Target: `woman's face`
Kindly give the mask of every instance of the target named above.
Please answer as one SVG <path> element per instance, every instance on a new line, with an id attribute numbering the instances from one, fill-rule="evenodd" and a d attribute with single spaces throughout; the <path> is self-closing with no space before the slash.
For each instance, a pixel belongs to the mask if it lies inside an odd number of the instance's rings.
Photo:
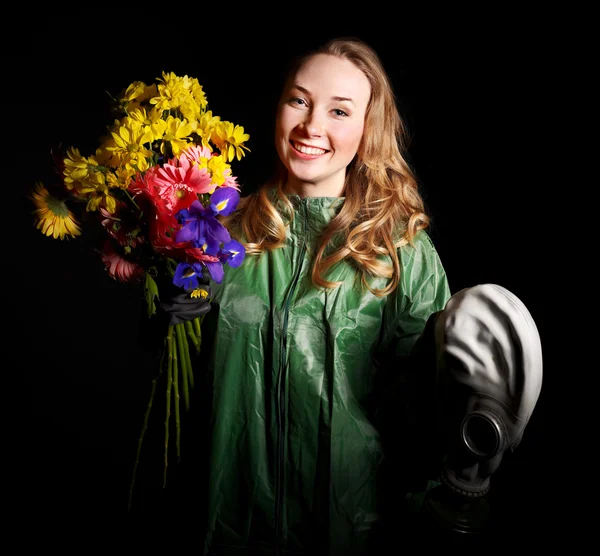
<path id="1" fill-rule="evenodd" d="M 364 73 L 348 60 L 327 54 L 319 54 L 312 57 L 302 65 L 282 95 L 277 115 L 275 137 L 277 152 L 288 171 L 287 190 L 305 196 L 341 196 L 343 192 L 346 168 L 356 154 L 363 134 L 365 115 L 371 92 L 370 84 Z"/>

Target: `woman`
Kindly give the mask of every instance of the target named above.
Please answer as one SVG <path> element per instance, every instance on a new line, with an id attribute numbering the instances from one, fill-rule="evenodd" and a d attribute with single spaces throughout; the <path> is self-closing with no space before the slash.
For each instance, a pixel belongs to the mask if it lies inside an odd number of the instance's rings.
<path id="1" fill-rule="evenodd" d="M 376 53 L 362 41 L 338 39 L 299 60 L 285 83 L 277 110 L 275 142 L 281 164 L 272 181 L 244 199 L 225 225 L 246 246 L 247 256 L 241 268 L 228 268 L 222 282 L 213 287 L 212 307 L 203 324 L 204 346 L 213 346 L 209 364 L 210 403 L 208 499 L 205 554 L 276 553 L 364 554 L 369 550 L 381 521 L 383 447 L 375 422 L 381 410 L 375 380 L 378 370 L 399 369 L 433 313 L 442 309 L 451 295 L 443 267 L 426 231 L 429 220 L 413 174 L 403 156 L 404 130 L 388 78 Z"/>

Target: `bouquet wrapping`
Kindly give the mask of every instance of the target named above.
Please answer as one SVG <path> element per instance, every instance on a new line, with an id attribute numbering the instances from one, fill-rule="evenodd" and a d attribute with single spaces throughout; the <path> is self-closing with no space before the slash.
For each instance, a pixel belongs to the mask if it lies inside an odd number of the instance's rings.
<path id="1" fill-rule="evenodd" d="M 166 484 L 171 429 L 175 428 L 177 457 L 180 453 L 180 397 L 189 410 L 190 390 L 194 387 L 193 356 L 201 350 L 201 322 L 210 307 L 211 281 L 220 283 L 224 274 L 224 265 L 239 266 L 245 257 L 245 247 L 231 237 L 220 219 L 235 211 L 240 198 L 240 187 L 231 167 L 233 161 L 242 159 L 249 150 L 245 144 L 249 137 L 243 127 L 221 119 L 209 110 L 206 94 L 196 78 L 164 72 L 152 85 L 136 80 L 110 100 L 112 119 L 93 154 L 84 155 L 74 146 L 53 155 L 58 179 L 53 184 L 35 183 L 30 193 L 35 225 L 44 235 L 57 239 L 90 239 L 110 277 L 120 282 L 138 284 L 142 287 L 148 318 L 157 314 L 157 304 L 165 316 L 164 347 L 157 376 L 152 382 L 150 398 L 143 420 L 131 482 L 130 504 L 140 452 L 159 378 L 166 373 L 166 404 L 164 448 L 164 480 Z"/>

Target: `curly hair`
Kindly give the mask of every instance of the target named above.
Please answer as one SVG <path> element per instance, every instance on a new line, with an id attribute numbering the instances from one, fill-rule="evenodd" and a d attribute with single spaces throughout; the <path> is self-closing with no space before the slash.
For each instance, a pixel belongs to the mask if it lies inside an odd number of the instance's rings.
<path id="1" fill-rule="evenodd" d="M 354 262 L 361 273 L 362 283 L 378 296 L 387 295 L 397 287 L 400 277 L 399 247 L 412 242 L 418 231 L 429 226 L 430 218 L 426 213 L 415 175 L 404 157 L 407 147 L 407 132 L 397 107 L 395 95 L 380 58 L 374 49 L 358 38 L 342 38 L 331 39 L 319 48 L 295 60 L 287 75 L 286 84 L 308 59 L 317 54 L 327 54 L 349 60 L 366 75 L 371 87 L 371 93 L 365 116 L 364 132 L 356 155 L 347 169 L 343 194 L 345 199 L 340 211 L 324 231 L 317 250 L 312 271 L 312 281 L 316 287 L 333 288 L 339 284 L 326 279 L 327 272 L 335 264 L 345 259 Z M 294 215 L 294 208 L 283 190 L 288 172 L 280 161 L 272 178 L 260 187 L 257 192 L 242 199 L 229 224 L 241 232 L 248 255 L 257 255 L 282 246 L 286 237 L 286 225 Z M 368 279 L 371 275 L 391 279 L 384 289 L 371 288 Z M 277 201 L 273 203 L 270 194 L 271 189 L 276 191 Z M 342 242 L 335 241 L 335 250 L 331 249 L 332 239 L 342 237 Z"/>

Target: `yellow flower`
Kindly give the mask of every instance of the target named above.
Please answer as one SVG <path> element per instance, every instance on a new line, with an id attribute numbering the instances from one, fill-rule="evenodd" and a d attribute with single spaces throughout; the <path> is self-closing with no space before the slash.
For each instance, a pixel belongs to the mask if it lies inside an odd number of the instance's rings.
<path id="1" fill-rule="evenodd" d="M 200 288 L 196 288 L 190 293 L 190 297 L 193 298 L 202 298 L 204 299 L 208 297 L 208 292 L 204 289 Z"/>
<path id="2" fill-rule="evenodd" d="M 188 138 L 193 131 L 191 124 L 187 121 L 169 116 L 166 121 L 166 128 L 160 148 L 162 154 L 165 154 L 165 144 L 170 143 L 173 155 L 177 156 L 189 146 L 190 142 Z"/>
<path id="3" fill-rule="evenodd" d="M 199 105 L 190 97 L 189 99 L 182 103 L 179 109 L 182 117 L 190 122 L 196 122 L 201 116 L 201 110 Z"/>
<path id="4" fill-rule="evenodd" d="M 245 154 L 244 150 L 250 150 L 242 144 L 249 139 L 250 135 L 244 132 L 244 128 L 227 121 L 221 121 L 216 124 L 212 134 L 211 139 L 219 149 L 228 162 L 232 161 L 236 156 L 239 161 Z"/>
<path id="5" fill-rule="evenodd" d="M 152 135 L 150 143 L 162 138 L 167 126 L 165 120 L 161 118 L 161 113 L 155 106 L 150 109 L 149 113 L 145 108 L 137 108 L 129 112 L 129 117 L 132 122 L 136 122 L 143 126 L 144 130 L 144 134 L 150 130 Z"/>
<path id="6" fill-rule="evenodd" d="M 109 186 L 105 183 L 103 178 L 102 183 L 97 183 L 85 190 L 85 193 L 89 195 L 88 201 L 86 207 L 86 211 L 90 212 L 98 210 L 100 207 L 104 207 L 111 214 L 116 211 L 116 200 L 111 191 Z"/>
<path id="7" fill-rule="evenodd" d="M 207 98 L 202 86 L 201 86 L 196 78 L 190 78 L 191 84 L 191 94 L 194 99 L 203 111 L 207 107 L 208 101 L 207 103 Z"/>
<path id="8" fill-rule="evenodd" d="M 143 145 L 152 142 L 152 132 L 148 129 L 147 131 L 140 123 L 126 117 L 124 125 L 121 125 L 111 132 L 112 137 L 115 145 L 106 147 L 107 150 L 122 158 L 123 163 L 139 167 L 142 172 L 149 167 L 146 159 L 152 158 L 153 152 Z"/>
<path id="9" fill-rule="evenodd" d="M 37 182 L 30 197 L 36 207 L 34 213 L 36 228 L 41 230 L 44 235 L 51 236 L 55 239 L 58 238 L 62 240 L 66 238 L 79 236 L 82 232 L 74 216 L 67 207 L 64 201 L 52 196 L 41 182 Z"/>
<path id="10" fill-rule="evenodd" d="M 77 184 L 77 191 L 80 196 L 87 198 L 88 201 L 86 207 L 86 211 L 95 211 L 101 206 L 112 213 L 116 210 L 116 200 L 113 196 L 110 190 L 110 186 L 107 182 L 107 175 L 111 175 L 110 181 L 116 181 L 111 172 L 97 172 L 89 175 L 81 182 Z M 116 183 L 113 187 L 117 186 Z"/>
<path id="11" fill-rule="evenodd" d="M 134 81 L 125 90 L 120 93 L 119 97 L 116 101 L 116 107 L 118 111 L 126 114 L 133 110 L 141 107 L 148 102 L 150 98 L 156 96 L 157 92 L 156 83 L 148 86 L 142 81 Z"/>
<path id="12" fill-rule="evenodd" d="M 70 190 L 78 187 L 78 184 L 97 171 L 98 171 L 98 162 L 92 157 L 83 157 L 77 148 L 69 147 L 67 150 L 67 158 L 64 159 L 64 168 L 63 173 L 65 186 Z"/>
<path id="13" fill-rule="evenodd" d="M 225 181 L 225 171 L 231 168 L 222 155 L 212 156 L 209 161 L 208 159 L 207 167 L 212 177 L 212 183 L 218 186 L 222 186 Z"/>
<path id="14" fill-rule="evenodd" d="M 146 86 L 144 82 L 140 81 L 135 81 L 129 85 L 119 100 L 122 103 L 126 103 L 131 101 L 139 97 L 145 92 Z"/>
<path id="15" fill-rule="evenodd" d="M 209 148 L 212 152 L 213 148 L 211 144 L 210 145 L 211 134 L 217 123 L 221 121 L 219 116 L 213 116 L 212 111 L 209 110 L 200 116 L 197 122 L 193 123 L 194 132 L 200 137 L 202 146 Z"/>
<path id="16" fill-rule="evenodd" d="M 117 187 L 123 189 L 127 189 L 131 181 L 132 177 L 136 175 L 137 172 L 135 168 L 134 168 L 129 165 L 125 165 L 117 168 L 112 172 L 107 172 L 106 177 L 106 182 L 108 186 L 112 188 Z"/>
<path id="17" fill-rule="evenodd" d="M 155 105 L 159 110 L 176 110 L 180 108 L 182 104 L 189 100 L 191 93 L 190 94 L 191 83 L 188 76 L 180 77 L 172 73 L 162 72 L 162 79 L 157 79 L 159 96 L 150 99 L 150 103 Z"/>

